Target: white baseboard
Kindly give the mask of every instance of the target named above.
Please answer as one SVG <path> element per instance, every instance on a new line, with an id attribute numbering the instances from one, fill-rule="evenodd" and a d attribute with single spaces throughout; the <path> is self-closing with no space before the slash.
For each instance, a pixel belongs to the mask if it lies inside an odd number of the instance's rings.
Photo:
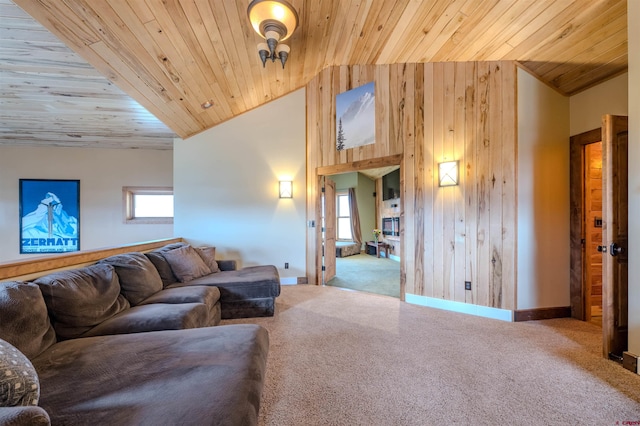
<path id="1" fill-rule="evenodd" d="M 281 277 L 280 280 L 280 284 L 283 285 L 297 285 L 298 283 L 298 278 L 296 277 Z"/>
<path id="2" fill-rule="evenodd" d="M 509 310 L 488 307 L 459 302 L 416 295 L 407 293 L 404 300 L 408 303 L 456 312 L 511 322 L 513 321 L 513 311 Z"/>
<path id="3" fill-rule="evenodd" d="M 389 257 L 390 259 L 395 261 L 400 262 L 400 257 L 396 255 L 391 254 Z"/>

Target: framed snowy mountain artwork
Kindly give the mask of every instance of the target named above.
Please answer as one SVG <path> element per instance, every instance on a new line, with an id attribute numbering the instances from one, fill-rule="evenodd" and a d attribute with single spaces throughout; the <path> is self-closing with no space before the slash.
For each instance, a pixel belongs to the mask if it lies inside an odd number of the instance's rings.
<path id="1" fill-rule="evenodd" d="M 80 247 L 80 180 L 54 180 L 20 179 L 19 183 L 20 235 L 20 254 L 43 253 L 61 253 L 79 251 Z"/>
<path id="2" fill-rule="evenodd" d="M 375 141 L 375 100 L 374 81 L 364 85 L 342 93 L 336 96 L 336 147 L 338 151 L 364 145 L 373 144 Z"/>

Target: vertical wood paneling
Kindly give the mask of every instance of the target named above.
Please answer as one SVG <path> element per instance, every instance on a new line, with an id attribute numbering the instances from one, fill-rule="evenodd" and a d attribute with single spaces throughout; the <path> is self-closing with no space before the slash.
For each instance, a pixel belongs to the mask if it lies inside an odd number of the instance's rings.
<path id="1" fill-rule="evenodd" d="M 453 282 L 454 290 L 454 301 L 465 302 L 466 297 L 464 283 L 466 274 L 465 269 L 466 240 L 465 239 L 465 197 L 463 196 L 466 185 L 466 174 L 464 173 L 466 157 L 465 152 L 466 128 L 466 101 L 465 97 L 466 91 L 466 63 L 455 63 L 455 82 L 454 93 L 455 101 L 454 130 L 453 134 L 454 138 L 453 158 L 459 161 L 459 177 L 460 181 L 459 186 L 455 187 L 454 208 L 455 227 L 454 250 L 454 278 Z"/>
<path id="2" fill-rule="evenodd" d="M 465 291 L 465 303 L 474 303 L 478 300 L 477 241 L 478 230 L 477 213 L 478 209 L 477 184 L 477 162 L 475 154 L 475 147 L 478 142 L 477 133 L 477 64 L 473 62 L 465 63 L 465 161 L 463 169 L 464 179 L 465 231 L 465 280 L 472 283 L 471 291 Z"/>
<path id="3" fill-rule="evenodd" d="M 336 164 L 336 159 L 337 153 L 335 147 L 335 124 L 333 124 L 335 113 L 335 106 L 333 99 L 335 96 L 333 89 L 333 72 L 337 69 L 331 68 L 321 75 L 322 80 L 321 85 L 321 95 L 322 101 L 321 105 L 323 109 L 326 109 L 326 113 L 322 115 L 322 123 L 320 136 L 322 141 L 322 165 L 331 165 Z"/>
<path id="4" fill-rule="evenodd" d="M 440 188 L 440 191 L 443 195 L 443 215 L 442 220 L 444 228 L 443 249 L 443 297 L 448 300 L 455 300 L 455 294 L 455 199 L 457 195 L 458 187 Z M 437 161 L 448 161 L 457 159 L 454 152 L 455 112 L 455 63 L 451 62 L 444 63 L 443 118 L 442 129 L 443 139 L 442 157 Z"/>
<path id="5" fill-rule="evenodd" d="M 401 234 L 402 242 L 401 271 L 406 293 L 514 310 L 516 285 L 515 266 L 516 219 L 515 204 L 516 124 L 515 109 L 516 71 L 513 62 L 500 62 L 438 63 L 338 67 L 324 69 L 307 87 L 308 97 L 307 114 L 311 129 L 308 134 L 308 182 L 314 185 L 316 167 L 342 165 L 402 154 L 401 175 L 403 189 Z M 376 87 L 376 144 L 335 154 L 335 94 L 374 80 Z M 458 160 L 460 164 L 460 184 L 455 187 L 438 187 L 437 164 L 445 160 Z M 472 291 L 464 290 L 464 281 L 472 281 Z M 317 242 L 309 242 L 309 250 L 316 250 Z M 309 210 L 310 220 L 314 220 L 315 210 Z M 315 189 L 307 192 L 317 194 Z"/>
<path id="6" fill-rule="evenodd" d="M 478 63 L 476 118 L 477 133 L 476 150 L 476 170 L 477 211 L 475 219 L 477 223 L 477 284 L 477 296 L 476 303 L 485 306 L 491 306 L 489 294 L 491 286 L 490 268 L 492 255 L 490 243 L 489 214 L 490 155 L 489 148 L 490 141 L 489 128 L 489 93 L 490 63 Z"/>
<path id="7" fill-rule="evenodd" d="M 503 130 L 503 124 L 501 118 L 502 109 L 501 84 L 501 76 L 502 72 L 500 63 L 492 63 L 490 67 L 489 86 L 489 117 L 497 117 L 499 120 L 489 120 L 489 149 L 490 163 L 489 168 L 490 172 L 489 183 L 489 226 L 491 255 L 490 298 L 489 306 L 498 307 L 503 307 L 502 270 L 503 257 L 502 244 L 502 169 L 503 165 L 502 158 L 502 146 L 500 138 Z"/>
<path id="8" fill-rule="evenodd" d="M 406 90 L 402 90 L 401 99 L 402 106 L 398 108 L 403 116 L 411 116 L 411 129 L 407 131 L 407 126 L 401 125 L 402 132 L 406 132 L 410 132 L 411 136 L 407 133 L 404 145 L 404 160 L 401 165 L 401 187 L 404 193 L 401 199 L 406 200 L 410 199 L 415 200 L 418 196 L 418 189 L 415 184 L 416 168 L 415 157 L 416 159 L 416 149 L 422 144 L 416 144 L 416 140 L 413 136 L 413 119 L 415 112 L 413 105 L 414 97 L 409 95 L 412 101 L 411 107 L 404 103 L 407 98 Z M 408 217 L 404 211 L 401 217 L 401 227 L 405 226 L 401 235 L 401 239 L 404 243 L 402 254 L 402 258 L 411 260 L 402 262 L 401 271 L 405 278 L 405 291 L 407 279 L 411 284 L 411 291 L 417 291 L 416 278 L 421 274 L 423 269 L 420 261 L 416 259 L 419 247 L 411 243 L 417 240 L 416 228 L 420 228 L 413 219 L 413 214 Z M 398 146 L 394 137 L 394 147 Z M 397 77 L 397 71 L 391 74 Z M 411 66 L 411 72 L 416 71 Z M 420 286 L 423 284 L 420 279 Z"/>
<path id="9" fill-rule="evenodd" d="M 445 278 L 444 271 L 445 258 L 444 211 L 444 202 L 445 192 L 436 186 L 439 184 L 435 181 L 433 229 L 433 233 L 431 239 L 433 246 L 433 297 L 441 298 L 445 298 L 444 283 Z M 444 154 L 444 98 L 444 63 L 434 63 L 433 90 L 433 152 L 432 167 L 434 167 L 436 181 L 438 177 L 437 163 L 442 161 Z M 429 239 L 424 242 L 429 245 Z"/>
<path id="10" fill-rule="evenodd" d="M 428 295 L 434 294 L 434 277 L 435 273 L 434 262 L 434 249 L 433 238 L 435 231 L 434 225 L 436 185 L 434 171 L 434 109 L 435 99 L 433 81 L 434 83 L 435 67 L 433 63 L 424 64 L 424 128 L 423 151 L 423 172 L 418 184 L 423 186 L 424 192 L 424 231 L 420 242 L 423 249 L 415 248 L 419 255 L 422 250 L 424 269 L 424 288 L 423 293 L 416 293 L 419 294 Z"/>
<path id="11" fill-rule="evenodd" d="M 414 259 L 414 265 L 412 273 L 414 294 L 424 294 L 424 279 L 425 265 L 424 261 L 425 245 L 425 194 L 424 175 L 425 171 L 424 156 L 424 116 L 424 95 L 425 91 L 424 64 L 418 64 L 415 70 L 414 120 L 414 146 L 415 156 L 409 158 L 405 150 L 405 164 L 410 163 L 413 168 L 404 167 L 405 182 L 411 178 L 413 187 L 414 211 L 414 217 L 411 222 L 413 239 L 403 239 L 405 246 L 410 244 L 412 248 L 411 256 L 406 259 Z M 406 216 L 400 219 L 406 224 Z"/>

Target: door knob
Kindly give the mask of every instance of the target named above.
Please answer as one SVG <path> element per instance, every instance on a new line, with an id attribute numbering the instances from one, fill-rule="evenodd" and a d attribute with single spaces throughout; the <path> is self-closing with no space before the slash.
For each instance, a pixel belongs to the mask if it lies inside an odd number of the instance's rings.
<path id="1" fill-rule="evenodd" d="M 602 253 L 606 253 L 607 252 L 607 248 L 606 246 L 598 245 L 597 247 L 597 251 Z"/>
<path id="2" fill-rule="evenodd" d="M 610 248 L 610 252 L 609 252 L 611 256 L 616 256 L 619 254 L 621 254 L 625 252 L 624 248 L 618 245 L 614 242 L 615 243 L 611 243 Z"/>

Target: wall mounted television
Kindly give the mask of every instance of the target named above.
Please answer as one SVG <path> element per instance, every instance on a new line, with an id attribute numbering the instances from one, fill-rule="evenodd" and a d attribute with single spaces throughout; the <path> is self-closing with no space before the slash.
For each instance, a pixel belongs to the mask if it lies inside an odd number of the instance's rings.
<path id="1" fill-rule="evenodd" d="M 382 184 L 383 200 L 395 199 L 400 197 L 400 171 L 401 170 L 397 169 L 392 172 L 382 177 Z"/>

